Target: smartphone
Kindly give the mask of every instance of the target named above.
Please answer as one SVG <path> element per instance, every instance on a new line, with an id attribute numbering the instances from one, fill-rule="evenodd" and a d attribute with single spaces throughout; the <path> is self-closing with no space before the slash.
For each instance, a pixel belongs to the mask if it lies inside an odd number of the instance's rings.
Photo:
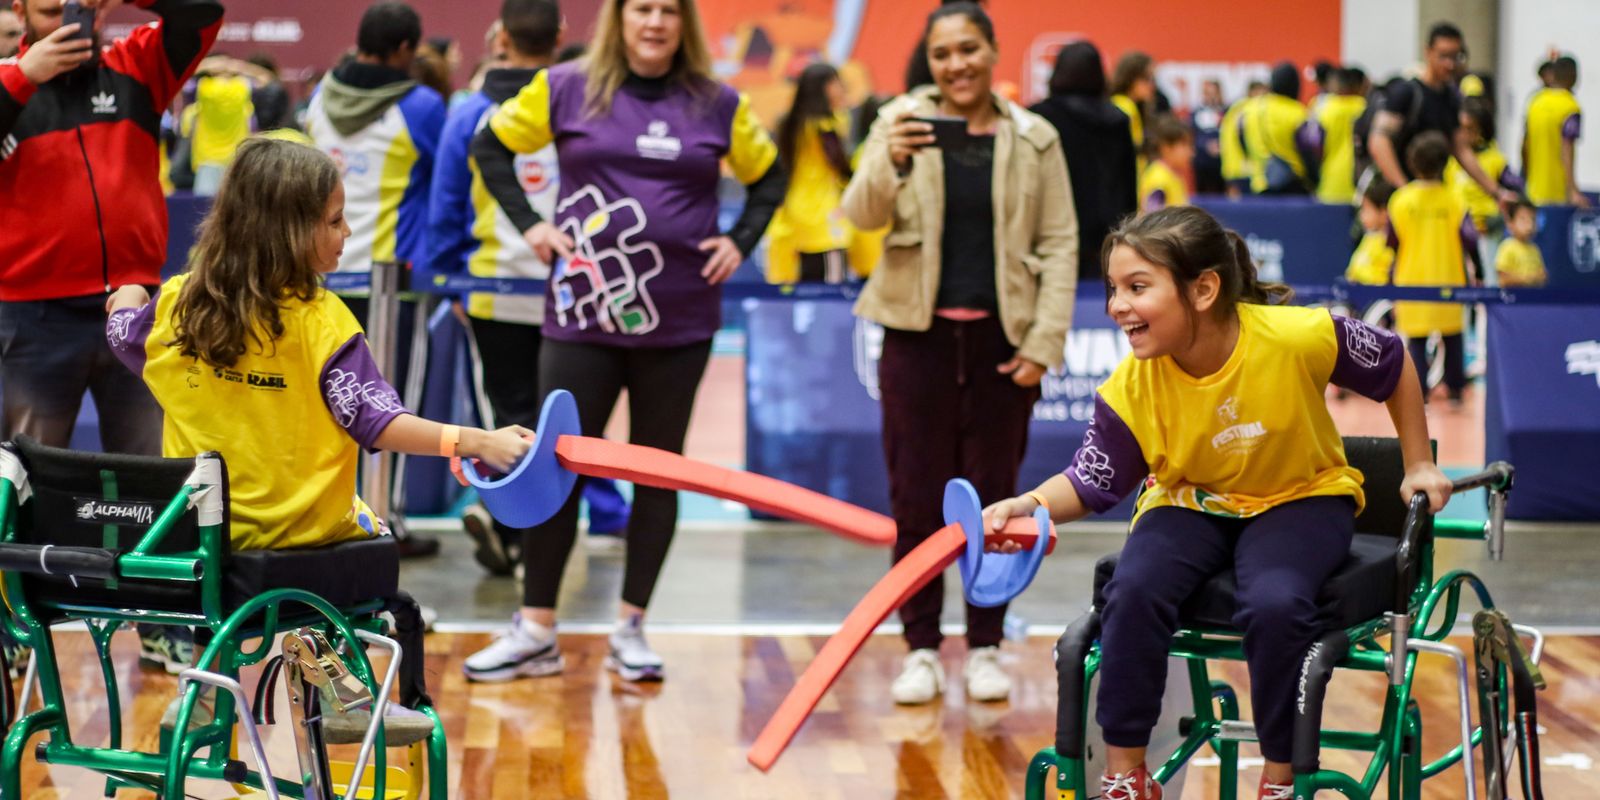
<path id="1" fill-rule="evenodd" d="M 914 117 L 910 120 L 929 124 L 933 129 L 934 141 L 932 146 L 945 150 L 956 150 L 965 147 L 968 141 L 967 122 L 963 117 Z"/>
<path id="2" fill-rule="evenodd" d="M 96 15 L 96 10 L 85 6 L 77 0 L 69 0 L 63 4 L 62 15 L 62 26 L 74 23 L 80 24 L 79 29 L 67 39 L 71 40 L 92 38 Z"/>

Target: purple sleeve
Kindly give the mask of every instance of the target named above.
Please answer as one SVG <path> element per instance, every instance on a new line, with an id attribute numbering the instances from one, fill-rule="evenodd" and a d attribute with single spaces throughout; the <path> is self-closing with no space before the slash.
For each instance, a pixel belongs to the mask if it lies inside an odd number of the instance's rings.
<path id="1" fill-rule="evenodd" d="M 1166 192 L 1162 189 L 1155 189 L 1147 197 L 1144 206 L 1144 211 L 1149 212 L 1160 210 L 1166 206 Z"/>
<path id="2" fill-rule="evenodd" d="M 1332 315 L 1337 346 L 1336 359 L 1330 382 L 1379 402 L 1384 402 L 1391 396 L 1404 371 L 1404 347 L 1399 337 L 1390 331 L 1339 315 Z"/>
<path id="3" fill-rule="evenodd" d="M 1324 131 L 1321 125 L 1313 120 L 1309 120 L 1300 126 L 1296 133 L 1296 144 L 1301 153 L 1309 154 L 1314 159 L 1320 161 L 1323 155 L 1324 139 Z"/>
<path id="4" fill-rule="evenodd" d="M 1400 245 L 1400 241 L 1396 230 L 1391 219 L 1385 226 L 1386 232 L 1386 243 L 1389 248 L 1397 251 Z"/>
<path id="5" fill-rule="evenodd" d="M 1106 512 L 1138 488 L 1150 471 L 1138 443 L 1130 429 L 1097 392 L 1094 416 L 1082 443 L 1065 473 L 1084 505 L 1096 513 Z"/>
<path id="6" fill-rule="evenodd" d="M 1497 179 L 1499 184 L 1504 187 L 1513 191 L 1520 193 L 1524 191 L 1524 184 L 1520 175 L 1508 166 L 1505 166 L 1502 170 Z"/>
<path id="7" fill-rule="evenodd" d="M 1460 237 L 1463 248 L 1470 253 L 1476 253 L 1479 239 L 1479 234 L 1470 212 L 1463 215 L 1460 227 Z"/>
<path id="8" fill-rule="evenodd" d="M 1562 125 L 1561 132 L 1562 138 L 1569 141 L 1577 139 L 1581 137 L 1581 113 L 1574 113 L 1566 118 Z"/>
<path id="9" fill-rule="evenodd" d="M 152 328 L 156 304 L 154 300 L 136 309 L 119 309 L 109 314 L 106 325 L 106 341 L 114 355 L 133 373 L 141 376 L 146 360 L 145 344 Z"/>
<path id="10" fill-rule="evenodd" d="M 395 417 L 407 412 L 398 394 L 382 376 L 373 359 L 363 334 L 355 334 L 323 366 L 321 381 L 325 403 L 337 422 L 364 448 L 375 451 L 374 441 Z"/>

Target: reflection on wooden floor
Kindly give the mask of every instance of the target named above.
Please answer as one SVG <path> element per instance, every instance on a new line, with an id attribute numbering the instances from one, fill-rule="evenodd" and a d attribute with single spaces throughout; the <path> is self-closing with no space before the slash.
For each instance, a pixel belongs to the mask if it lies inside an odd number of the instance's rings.
<path id="1" fill-rule="evenodd" d="M 497 685 L 468 685 L 460 675 L 460 661 L 488 641 L 485 635 L 438 635 L 428 639 L 429 679 L 451 742 L 452 798 L 531 798 L 969 798 L 1021 797 L 1025 763 L 1052 737 L 1055 681 L 1047 637 L 1007 646 L 1006 663 L 1018 682 L 1010 704 L 971 705 L 957 692 L 930 708 L 898 709 L 886 694 L 904 651 L 897 637 L 879 636 L 869 642 L 771 773 L 764 775 L 747 766 L 742 753 L 824 640 L 806 637 L 659 635 L 652 640 L 667 662 L 670 678 L 665 684 L 637 686 L 614 681 L 603 669 L 604 636 L 563 636 L 568 668 L 565 676 Z M 1541 697 L 1545 770 L 1547 798 L 1600 797 L 1600 778 L 1589 766 L 1600 759 L 1600 638 L 1552 637 L 1543 670 L 1551 686 Z M 174 679 L 135 666 L 137 644 L 129 633 L 115 644 L 126 698 L 125 727 L 139 748 L 155 747 L 155 722 L 176 688 Z M 68 712 L 79 728 L 81 744 L 105 742 L 104 708 L 92 702 L 99 680 L 86 634 L 61 633 L 67 686 L 84 700 Z M 1453 673 L 1442 661 L 1423 668 L 1418 690 L 1425 718 L 1425 755 L 1432 759 L 1447 749 L 1455 726 Z M 1353 729 L 1374 726 L 1383 677 L 1363 674 L 1337 677 L 1328 712 L 1328 725 Z M 31 800 L 99 798 L 103 783 L 84 771 L 30 763 L 24 773 L 23 796 Z M 1195 767 L 1179 800 L 1216 797 L 1216 767 Z M 1459 767 L 1425 784 L 1429 800 L 1464 797 Z M 293 767 L 292 745 L 280 729 L 269 744 L 277 768 Z M 950 641 L 944 658 L 953 686 L 959 686 L 960 646 Z M 191 783 L 190 794 L 200 798 L 230 797 L 224 786 Z M 1354 771 L 1364 762 L 1340 753 L 1328 753 L 1324 765 Z M 1225 665 L 1216 675 L 1243 685 L 1242 665 Z M 1252 797 L 1256 770 L 1247 768 L 1241 798 Z M 125 790 L 119 799 L 151 796 Z"/>

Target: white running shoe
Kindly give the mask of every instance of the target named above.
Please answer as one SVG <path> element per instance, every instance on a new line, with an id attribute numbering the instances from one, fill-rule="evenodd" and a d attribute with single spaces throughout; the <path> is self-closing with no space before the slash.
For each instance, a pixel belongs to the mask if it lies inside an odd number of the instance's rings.
<path id="1" fill-rule="evenodd" d="M 463 672 L 469 680 L 480 682 L 500 682 L 522 677 L 542 676 L 559 674 L 564 669 L 564 662 L 554 630 L 525 620 L 519 613 L 514 616 L 511 626 L 488 646 L 467 658 L 463 665 Z"/>
<path id="2" fill-rule="evenodd" d="M 964 668 L 964 676 L 967 694 L 971 699 L 983 702 L 1005 701 L 1008 697 L 1012 687 L 1012 681 L 999 664 L 999 648 L 991 646 L 972 649 L 969 653 Z"/>
<path id="3" fill-rule="evenodd" d="M 623 679 L 630 682 L 651 681 L 660 681 L 664 679 L 664 664 L 660 656 L 651 649 L 643 634 L 641 617 L 635 614 L 630 620 L 620 621 L 609 638 L 610 652 L 605 666 L 615 672 Z"/>
<path id="4" fill-rule="evenodd" d="M 916 649 L 905 657 L 902 671 L 892 684 L 891 689 L 892 698 L 898 705 L 921 705 L 931 701 L 943 692 L 945 681 L 944 669 L 935 649 Z"/>

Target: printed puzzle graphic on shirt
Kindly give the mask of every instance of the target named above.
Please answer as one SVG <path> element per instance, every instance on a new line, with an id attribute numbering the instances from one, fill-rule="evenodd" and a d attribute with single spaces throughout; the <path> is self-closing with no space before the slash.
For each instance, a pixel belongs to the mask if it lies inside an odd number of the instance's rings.
<path id="1" fill-rule="evenodd" d="M 1085 434 L 1084 440 L 1079 452 L 1075 475 L 1085 484 L 1107 492 L 1112 491 L 1112 483 L 1115 477 L 1115 471 L 1110 461 L 1110 457 L 1094 443 L 1097 432 L 1092 426 Z"/>
<path id="2" fill-rule="evenodd" d="M 109 316 L 107 327 L 107 336 L 110 347 L 114 350 L 121 350 L 127 348 L 129 344 L 129 336 L 133 320 L 136 315 L 132 313 L 120 313 Z"/>
<path id="3" fill-rule="evenodd" d="M 1378 331 L 1370 326 L 1352 322 L 1345 325 L 1347 352 L 1358 366 L 1368 369 L 1376 368 L 1380 362 L 1382 347 L 1378 337 Z"/>
<path id="4" fill-rule="evenodd" d="M 642 335 L 657 329 L 661 318 L 646 284 L 664 269 L 664 259 L 656 243 L 634 239 L 646 227 L 648 218 L 637 200 L 630 197 L 608 203 L 596 186 L 587 185 L 561 201 L 557 209 L 561 230 L 575 241 L 574 257 L 559 264 L 552 277 L 555 308 L 560 325 L 575 324 L 581 331 L 597 324 L 604 332 Z"/>
<path id="5" fill-rule="evenodd" d="M 393 391 L 380 390 L 376 381 L 362 382 L 356 373 L 337 368 L 331 368 L 325 384 L 325 393 L 333 408 L 336 419 L 342 427 L 349 428 L 356 420 L 360 405 L 364 403 L 381 412 L 398 411 L 404 410 L 399 398 Z"/>

